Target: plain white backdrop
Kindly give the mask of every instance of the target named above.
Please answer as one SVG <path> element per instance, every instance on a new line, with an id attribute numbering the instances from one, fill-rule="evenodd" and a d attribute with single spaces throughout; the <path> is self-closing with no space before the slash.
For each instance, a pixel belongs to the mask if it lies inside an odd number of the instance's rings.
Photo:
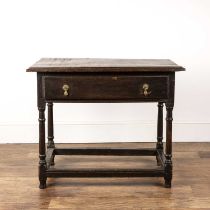
<path id="1" fill-rule="evenodd" d="M 0 143 L 38 142 L 38 113 L 36 105 L 36 73 L 25 73 L 25 69 L 42 57 L 75 57 L 126 58 L 168 58 L 185 67 L 187 72 L 176 73 L 176 93 L 174 113 L 174 130 L 173 135 L 174 141 L 210 141 L 210 135 L 210 36 L 210 0 L 90 0 L 9 0 L 5 1 L 0 0 L 0 94 L 1 98 L 0 109 Z M 157 108 L 156 104 L 135 104 L 55 104 L 55 135 L 57 142 L 89 142 L 132 141 L 156 141 L 156 128 Z"/>

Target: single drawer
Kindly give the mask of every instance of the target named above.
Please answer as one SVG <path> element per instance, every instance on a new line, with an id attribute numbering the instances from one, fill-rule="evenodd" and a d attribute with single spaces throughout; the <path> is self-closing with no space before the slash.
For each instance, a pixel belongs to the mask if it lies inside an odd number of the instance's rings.
<path id="1" fill-rule="evenodd" d="M 168 97 L 168 76 L 138 76 L 134 75 L 130 76 L 124 75 L 117 75 L 109 76 L 111 75 L 91 76 L 86 75 L 82 76 L 45 76 L 43 79 L 43 88 L 44 98 L 47 100 L 127 100 L 150 100 L 167 99 Z"/>

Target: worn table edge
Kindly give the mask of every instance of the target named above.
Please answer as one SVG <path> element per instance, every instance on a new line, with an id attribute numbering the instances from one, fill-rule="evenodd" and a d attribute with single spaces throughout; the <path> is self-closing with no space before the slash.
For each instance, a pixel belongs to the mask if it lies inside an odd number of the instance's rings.
<path id="1" fill-rule="evenodd" d="M 28 68 L 27 67 L 26 72 L 64 72 L 68 73 L 75 72 L 81 72 L 79 73 L 86 72 L 119 72 L 117 71 L 124 72 L 158 72 L 156 71 L 163 72 L 168 72 L 185 71 L 185 68 L 181 66 L 176 64 L 176 63 L 169 59 L 127 59 L 115 58 L 117 59 L 111 58 L 101 58 L 103 59 L 95 58 L 42 58 Z M 74 61 L 83 61 L 82 65 L 65 66 L 65 63 L 63 66 L 56 63 L 54 64 L 56 65 L 50 65 L 46 63 L 41 63 L 46 60 L 54 62 L 54 60 L 63 62 L 61 61 L 69 60 L 69 62 L 73 60 Z M 124 64 L 122 65 L 118 65 L 111 63 L 107 66 L 101 65 L 101 60 L 108 62 L 112 62 L 113 61 L 118 62 L 119 60 L 119 63 L 123 61 L 133 62 L 142 61 L 148 61 L 148 64 L 144 65 L 144 64 L 140 65 L 138 62 L 135 67 L 135 65 Z M 162 61 L 164 62 L 168 60 L 169 64 L 157 64 L 151 63 L 151 65 L 149 65 L 150 62 L 154 62 L 155 61 Z M 91 66 L 89 62 L 90 60 L 98 62 L 98 64 Z"/>

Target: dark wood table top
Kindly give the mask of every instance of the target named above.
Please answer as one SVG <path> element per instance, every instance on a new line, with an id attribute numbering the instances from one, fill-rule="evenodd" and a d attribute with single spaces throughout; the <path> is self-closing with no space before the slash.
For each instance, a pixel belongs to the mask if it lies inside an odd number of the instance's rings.
<path id="1" fill-rule="evenodd" d="M 33 65 L 27 69 L 27 72 L 169 72 L 182 71 L 186 70 L 183 67 L 178 65 L 172 61 L 168 59 L 111 59 L 89 58 L 42 58 L 37 62 Z"/>

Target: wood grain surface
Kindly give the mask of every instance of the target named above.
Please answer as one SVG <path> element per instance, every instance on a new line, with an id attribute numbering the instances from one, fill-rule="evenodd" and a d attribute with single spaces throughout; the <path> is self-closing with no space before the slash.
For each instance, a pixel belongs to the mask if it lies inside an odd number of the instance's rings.
<path id="1" fill-rule="evenodd" d="M 166 72 L 183 71 L 184 69 L 183 67 L 178 65 L 172 61 L 168 59 L 110 59 L 88 58 L 42 58 L 33 65 L 27 69 L 27 72 L 149 72 L 153 72 L 157 71 Z"/>
<path id="2" fill-rule="evenodd" d="M 173 162 L 174 166 L 173 187 L 170 189 L 162 187 L 163 178 L 66 178 L 48 179 L 48 188 L 41 190 L 37 187 L 39 182 L 37 177 L 38 169 L 37 157 L 38 157 L 38 144 L 1 144 L 0 147 L 0 210 L 34 210 L 41 209 L 64 210 L 93 210 L 128 210 L 210 210 L 210 143 L 174 143 Z M 114 167 L 126 168 L 133 167 L 150 167 L 157 163 L 154 157 L 127 157 L 79 156 L 56 156 L 56 165 L 53 167 L 72 168 L 88 168 L 93 166 L 99 168 Z M 104 147 L 131 148 L 142 147 L 140 148 L 154 147 L 154 143 L 114 143 L 110 144 L 99 144 Z M 62 145 L 62 147 L 79 147 L 75 144 L 69 145 Z M 94 144 L 89 144 L 84 147 L 98 147 Z M 83 146 L 83 143 L 78 146 Z"/>

